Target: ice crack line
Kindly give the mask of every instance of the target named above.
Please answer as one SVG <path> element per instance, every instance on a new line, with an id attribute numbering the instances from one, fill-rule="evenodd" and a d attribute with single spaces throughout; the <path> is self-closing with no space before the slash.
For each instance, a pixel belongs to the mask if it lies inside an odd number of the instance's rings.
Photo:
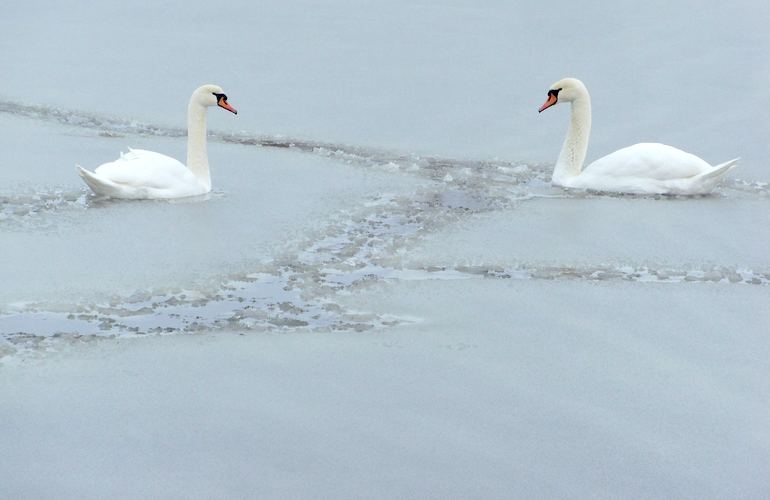
<path id="1" fill-rule="evenodd" d="M 228 277 L 215 290 L 139 291 L 128 297 L 115 297 L 100 303 L 80 304 L 22 303 L 0 317 L 0 356 L 29 351 L 34 352 L 50 348 L 60 342 L 81 342 L 97 337 L 135 336 L 224 330 L 263 331 L 303 329 L 314 331 L 362 331 L 394 325 L 410 320 L 391 316 L 346 310 L 337 303 L 336 297 L 373 283 L 391 280 L 482 278 L 494 279 L 620 281 L 670 283 L 721 283 L 759 285 L 770 285 L 770 272 L 719 266 L 697 269 L 679 269 L 662 266 L 636 266 L 608 265 L 576 267 L 555 265 L 479 266 L 467 265 L 402 267 L 402 259 L 413 245 L 426 235 L 471 216 L 519 202 L 441 186 L 440 190 L 427 190 L 407 196 L 385 196 L 373 199 L 356 210 L 341 213 L 315 234 L 295 244 L 281 256 L 244 274 Z"/>
<path id="2" fill-rule="evenodd" d="M 44 220 L 41 216 L 50 213 L 71 209 L 85 209 L 87 205 L 87 195 L 83 190 L 69 191 L 55 189 L 51 190 L 40 190 L 9 194 L 0 194 L 0 224 L 9 225 L 16 225 L 26 227 L 45 227 L 52 222 Z"/>
<path id="3" fill-rule="evenodd" d="M 679 269 L 661 266 L 602 265 L 598 266 L 528 265 L 514 266 L 456 265 L 458 266 L 425 266 L 409 267 L 393 273 L 392 278 L 399 278 L 404 271 L 410 279 L 415 279 L 415 272 L 424 273 L 424 279 L 451 279 L 476 277 L 497 279 L 536 280 L 626 281 L 652 283 L 722 283 L 752 285 L 770 285 L 770 271 L 760 271 L 739 267 L 719 266 L 685 269 Z"/>
<path id="4" fill-rule="evenodd" d="M 209 135 L 211 140 L 248 146 L 286 148 L 354 164 L 417 175 L 462 188 L 476 189 L 485 184 L 487 189 L 500 189 L 534 181 L 549 183 L 552 164 L 528 164 L 503 160 L 467 160 L 399 153 L 379 149 L 288 137 L 251 134 L 246 132 L 230 133 L 211 131 Z M 69 110 L 48 106 L 21 103 L 0 99 L 0 113 L 58 123 L 63 125 L 95 130 L 106 136 L 137 135 L 168 137 L 185 137 L 187 132 L 181 128 L 157 125 L 74 110 Z M 722 189 L 770 198 L 770 183 L 761 181 L 728 180 Z"/>
<path id="5" fill-rule="evenodd" d="M 396 324 L 405 321 L 400 318 L 347 310 L 335 303 L 336 294 L 389 277 L 393 270 L 376 262 L 386 261 L 421 236 L 470 213 L 492 209 L 480 200 L 467 196 L 467 203 L 458 195 L 448 197 L 443 193 L 428 191 L 408 196 L 375 198 L 360 209 L 340 214 L 317 234 L 293 245 L 284 255 L 243 275 L 231 276 L 215 291 L 139 291 L 128 297 L 115 297 L 104 302 L 84 304 L 38 303 L 19 304 L 0 317 L 0 336 L 6 353 L 47 348 L 59 341 L 81 341 L 87 338 L 226 330 L 260 331 L 293 329 L 362 331 Z"/>

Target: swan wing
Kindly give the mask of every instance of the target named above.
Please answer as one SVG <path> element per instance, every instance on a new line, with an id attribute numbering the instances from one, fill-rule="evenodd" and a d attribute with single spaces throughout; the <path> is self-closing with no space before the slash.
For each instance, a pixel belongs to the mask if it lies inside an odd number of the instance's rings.
<path id="1" fill-rule="evenodd" d="M 108 180 L 113 183 L 129 187 L 137 187 L 162 190 L 177 189 L 182 186 L 199 184 L 192 172 L 183 164 L 174 158 L 155 152 L 138 149 L 130 149 L 128 153 L 122 154 L 117 160 L 103 164 L 96 168 L 94 172 L 98 177 Z"/>
<path id="2" fill-rule="evenodd" d="M 616 151 L 597 160 L 586 167 L 581 175 L 596 177 L 608 177 L 612 178 L 625 177 L 658 181 L 665 181 L 689 178 L 710 171 L 713 167 L 699 157 L 671 146 L 655 143 L 640 143 Z"/>

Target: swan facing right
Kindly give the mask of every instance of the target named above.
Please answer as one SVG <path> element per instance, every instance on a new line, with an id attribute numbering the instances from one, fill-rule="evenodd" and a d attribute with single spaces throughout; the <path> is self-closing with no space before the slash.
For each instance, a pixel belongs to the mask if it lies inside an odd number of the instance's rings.
<path id="1" fill-rule="evenodd" d="M 550 86 L 546 102 L 539 109 L 539 113 L 558 103 L 571 102 L 571 116 L 567 135 L 553 172 L 552 184 L 563 187 L 611 192 L 647 194 L 701 195 L 711 192 L 726 173 L 737 165 L 738 158 L 713 166 L 695 155 L 667 145 L 656 143 L 639 143 L 611 153 L 595 161 L 583 169 L 583 164 L 586 156 L 591 126 L 591 101 L 587 88 L 579 79 L 565 78 Z"/>
<path id="2" fill-rule="evenodd" d="M 191 95 L 188 106 L 188 131 L 187 162 L 186 166 L 174 158 L 155 152 L 137 149 L 131 149 L 116 160 L 101 165 L 92 172 L 77 165 L 78 172 L 88 186 L 98 195 L 115 198 L 140 199 L 163 199 L 187 197 L 201 195 L 211 191 L 211 180 L 206 145 L 206 116 L 207 108 L 216 105 L 237 115 L 236 110 L 229 104 L 222 88 L 216 85 L 203 85 L 195 90 Z"/>

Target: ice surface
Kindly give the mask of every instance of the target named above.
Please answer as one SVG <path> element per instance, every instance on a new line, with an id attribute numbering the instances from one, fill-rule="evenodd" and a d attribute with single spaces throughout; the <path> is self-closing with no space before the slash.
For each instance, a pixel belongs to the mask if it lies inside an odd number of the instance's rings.
<path id="1" fill-rule="evenodd" d="M 770 365 L 765 354 L 766 330 L 755 327 L 770 322 L 765 288 L 716 284 L 580 283 L 471 279 L 459 281 L 412 281 L 371 287 L 343 301 L 347 307 L 394 313 L 412 322 L 374 333 L 227 334 L 144 338 L 76 344 L 57 354 L 0 372 L 0 418 L 9 430 L 0 441 L 5 461 L 0 496 L 11 498 L 99 498 L 112 491 L 124 498 L 269 498 L 512 498 L 763 498 L 770 467 L 767 427 Z"/>
<path id="2" fill-rule="evenodd" d="M 751 1 L 694 5 L 686 2 L 602 3 L 469 1 L 363 2 L 101 2 L 94 4 L 33 0 L 4 8 L 0 23 L 0 409 L 1 498 L 442 498 L 764 498 L 769 470 L 767 334 L 768 247 L 770 91 L 767 85 L 770 4 Z M 588 160 L 638 141 L 662 141 L 690 151 L 715 164 L 740 155 L 742 163 L 713 196 L 689 198 L 619 196 L 565 191 L 548 185 L 567 124 L 566 108 L 536 114 L 550 83 L 566 75 L 582 78 L 594 97 L 594 125 Z M 222 84 L 239 115 L 209 110 L 209 146 L 214 192 L 203 199 L 172 202 L 114 202 L 95 199 L 76 176 L 74 163 L 93 168 L 129 146 L 185 157 L 185 107 L 191 91 L 204 81 Z"/>
<path id="3" fill-rule="evenodd" d="M 770 220 L 767 200 L 712 197 L 690 199 L 662 198 L 595 197 L 579 200 L 568 198 L 541 198 L 523 202 L 508 210 L 474 216 L 467 223 L 444 232 L 430 235 L 425 243 L 409 252 L 407 262 L 412 267 L 423 261 L 431 265 L 488 265 L 492 266 L 539 265 L 615 265 L 706 268 L 710 266 L 745 268 L 761 271 L 770 270 L 770 237 L 767 232 L 754 233 L 747 228 L 769 226 Z"/>

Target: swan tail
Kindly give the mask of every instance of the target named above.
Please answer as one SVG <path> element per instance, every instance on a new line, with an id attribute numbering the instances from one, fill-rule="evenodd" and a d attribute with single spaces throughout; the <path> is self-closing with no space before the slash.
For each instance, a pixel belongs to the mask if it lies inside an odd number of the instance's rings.
<path id="1" fill-rule="evenodd" d="M 77 172 L 84 181 L 95 194 L 105 196 L 110 196 L 116 193 L 119 188 L 116 184 L 106 179 L 99 177 L 94 173 L 76 164 Z"/>
<path id="2" fill-rule="evenodd" d="M 724 175 L 737 165 L 740 158 L 737 158 L 718 165 L 707 171 L 697 175 L 687 180 L 686 185 L 682 190 L 687 194 L 707 194 L 712 191 L 721 180 Z"/>
<path id="3" fill-rule="evenodd" d="M 735 159 L 728 161 L 714 167 L 713 169 L 698 176 L 701 180 L 708 180 L 712 179 L 717 180 L 720 178 L 737 165 L 740 158 L 735 158 Z"/>

